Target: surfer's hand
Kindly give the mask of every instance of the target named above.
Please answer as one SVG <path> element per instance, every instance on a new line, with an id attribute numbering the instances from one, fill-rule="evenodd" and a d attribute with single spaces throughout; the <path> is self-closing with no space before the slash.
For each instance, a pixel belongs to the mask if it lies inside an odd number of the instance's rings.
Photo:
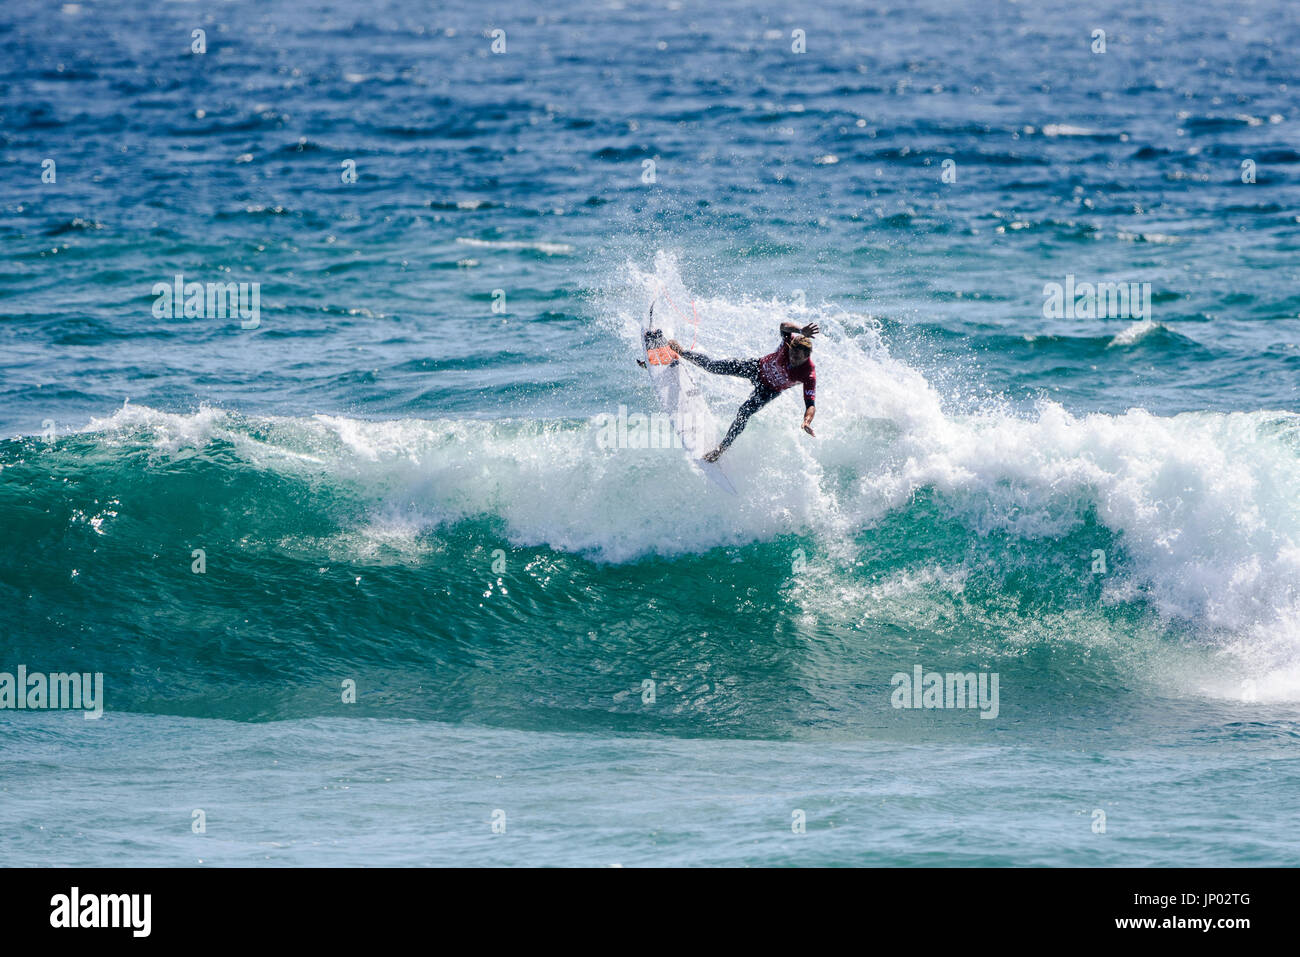
<path id="1" fill-rule="evenodd" d="M 821 331 L 817 323 L 811 323 L 801 328 L 800 333 L 810 337 L 816 335 Z"/>
<path id="2" fill-rule="evenodd" d="M 716 462 L 722 453 L 722 449 L 716 449 L 704 454 L 703 459 L 707 462 Z"/>
<path id="3" fill-rule="evenodd" d="M 669 339 L 667 345 L 674 352 L 680 354 L 684 351 L 680 344 L 674 339 Z"/>
<path id="4" fill-rule="evenodd" d="M 640 359 L 636 360 L 637 365 L 644 369 L 648 367 L 645 361 Z"/>

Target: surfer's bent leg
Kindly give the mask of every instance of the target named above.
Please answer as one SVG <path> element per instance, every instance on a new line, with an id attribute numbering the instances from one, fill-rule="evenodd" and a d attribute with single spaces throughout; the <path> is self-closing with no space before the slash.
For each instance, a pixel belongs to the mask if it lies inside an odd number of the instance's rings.
<path id="1" fill-rule="evenodd" d="M 718 447 L 719 452 L 726 450 L 746 426 L 748 418 L 778 395 L 780 393 L 758 387 L 741 406 L 736 417 L 723 440 Z"/>
<path id="2" fill-rule="evenodd" d="M 702 354 L 687 350 L 679 352 L 680 357 L 702 368 L 710 373 L 742 377 L 752 380 L 756 378 L 758 371 L 758 361 L 754 359 L 712 359 Z"/>

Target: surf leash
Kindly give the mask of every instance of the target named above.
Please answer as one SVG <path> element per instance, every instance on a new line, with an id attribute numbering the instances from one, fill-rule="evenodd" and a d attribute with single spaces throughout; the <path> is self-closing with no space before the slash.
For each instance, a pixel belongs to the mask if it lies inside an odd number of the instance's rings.
<path id="1" fill-rule="evenodd" d="M 684 321 L 691 322 L 693 326 L 693 337 L 691 347 L 686 351 L 693 351 L 695 347 L 698 337 L 699 319 L 696 307 L 696 302 L 693 298 L 691 302 L 694 319 L 689 321 L 684 313 L 680 310 L 668 295 L 662 283 L 659 294 Z M 650 309 L 653 310 L 653 303 Z"/>

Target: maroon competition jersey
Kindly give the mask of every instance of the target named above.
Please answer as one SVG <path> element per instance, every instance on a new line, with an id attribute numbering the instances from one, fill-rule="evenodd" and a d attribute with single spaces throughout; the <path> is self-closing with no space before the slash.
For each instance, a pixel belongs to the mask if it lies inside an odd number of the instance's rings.
<path id="1" fill-rule="evenodd" d="M 760 359 L 760 377 L 765 386 L 774 391 L 780 392 L 792 387 L 798 383 L 802 383 L 805 406 L 812 406 L 815 402 L 815 392 L 816 376 L 814 363 L 811 357 L 804 363 L 792 368 L 790 364 L 789 350 L 787 343 L 782 343 L 778 350 Z"/>

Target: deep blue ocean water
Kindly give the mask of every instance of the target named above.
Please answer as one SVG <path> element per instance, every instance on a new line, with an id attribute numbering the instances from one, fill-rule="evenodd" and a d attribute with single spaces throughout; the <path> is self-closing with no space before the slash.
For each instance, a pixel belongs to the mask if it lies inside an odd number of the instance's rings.
<path id="1" fill-rule="evenodd" d="M 1300 725 L 1300 9 L 1289 3 L 552 3 L 495 10 L 468 4 L 5 2 L 0 21 L 0 672 L 102 672 L 105 715 L 0 708 L 0 864 L 1289 865 L 1296 863 Z M 789 393 L 758 414 L 723 460 L 739 495 L 718 491 L 675 448 L 601 447 L 599 421 L 655 411 L 636 336 L 652 300 L 662 324 L 712 356 L 758 356 L 774 348 L 779 321 L 819 322 L 817 438 L 799 431 L 802 403 Z M 916 668 L 999 677 L 996 716 L 970 708 L 895 708 L 894 677 Z M 160 315 L 158 291 L 183 281 L 258 283 L 257 325 L 230 315 Z M 1119 315 L 1047 315 L 1047 288 L 1068 283 L 1148 283 L 1144 308 Z M 746 394 L 742 382 L 697 376 L 720 427 Z"/>

